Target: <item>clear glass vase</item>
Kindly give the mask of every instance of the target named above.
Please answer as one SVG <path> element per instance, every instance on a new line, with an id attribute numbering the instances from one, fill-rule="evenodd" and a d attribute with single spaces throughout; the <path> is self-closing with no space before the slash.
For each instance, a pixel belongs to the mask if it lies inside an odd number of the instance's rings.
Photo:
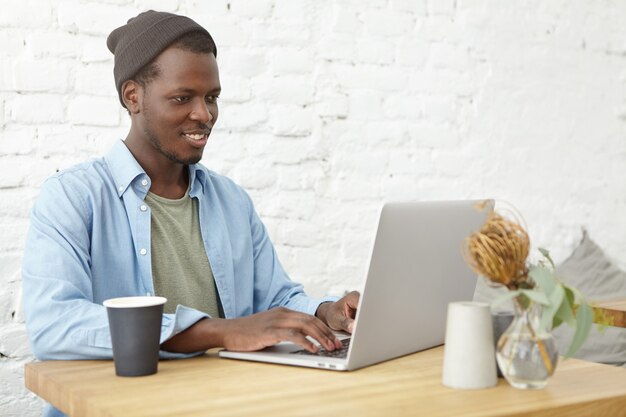
<path id="1" fill-rule="evenodd" d="M 521 389 L 540 389 L 546 386 L 556 367 L 558 359 L 558 348 L 555 340 L 548 330 L 538 332 L 539 323 L 541 315 L 541 305 L 532 302 L 528 305 L 524 304 L 523 300 L 514 299 L 515 311 L 515 316 L 511 324 L 498 341 L 496 351 L 497 362 L 504 377 L 513 387 Z"/>

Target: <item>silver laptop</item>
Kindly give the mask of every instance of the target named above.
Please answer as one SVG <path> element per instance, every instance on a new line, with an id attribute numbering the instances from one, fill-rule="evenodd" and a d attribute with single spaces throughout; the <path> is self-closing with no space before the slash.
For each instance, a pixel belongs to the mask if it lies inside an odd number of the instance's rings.
<path id="1" fill-rule="evenodd" d="M 319 354 L 311 354 L 295 344 L 286 342 L 255 352 L 220 351 L 220 357 L 335 370 L 353 370 L 443 344 L 444 340 L 447 306 L 449 302 L 471 300 L 476 286 L 476 276 L 465 264 L 461 251 L 464 239 L 482 226 L 494 204 L 492 200 L 472 201 L 408 202 L 385 204 L 381 211 L 367 276 L 362 292 L 352 336 L 343 340 L 345 348 L 341 354 L 337 351 L 326 352 L 321 348 Z"/>

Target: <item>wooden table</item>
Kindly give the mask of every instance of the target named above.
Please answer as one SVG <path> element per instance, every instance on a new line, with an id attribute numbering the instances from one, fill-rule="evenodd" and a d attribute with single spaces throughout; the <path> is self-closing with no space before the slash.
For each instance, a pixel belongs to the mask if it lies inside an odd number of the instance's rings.
<path id="1" fill-rule="evenodd" d="M 594 310 L 602 310 L 605 316 L 612 320 L 612 326 L 621 327 L 626 328 L 626 298 L 619 298 L 621 299 L 610 300 L 598 302 L 593 303 L 594 307 Z"/>
<path id="2" fill-rule="evenodd" d="M 219 359 L 214 352 L 192 359 L 160 362 L 158 374 L 152 376 L 131 378 L 115 377 L 112 361 L 53 361 L 28 364 L 25 369 L 26 384 L 28 388 L 69 415 L 82 417 L 197 416 L 402 416 L 582 416 L 623 416 L 626 411 L 626 369 L 571 359 L 561 362 L 547 388 L 535 391 L 516 390 L 501 379 L 496 387 L 482 390 L 455 390 L 441 386 L 443 348 L 439 347 L 352 372 L 338 372 Z"/>

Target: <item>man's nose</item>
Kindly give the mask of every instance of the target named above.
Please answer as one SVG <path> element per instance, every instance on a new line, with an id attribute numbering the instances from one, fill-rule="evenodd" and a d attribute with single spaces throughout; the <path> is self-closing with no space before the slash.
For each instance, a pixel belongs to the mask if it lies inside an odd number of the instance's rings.
<path id="1" fill-rule="evenodd" d="M 197 100 L 190 114 L 190 119 L 206 124 L 213 120 L 213 116 L 209 110 L 207 103 L 204 102 L 204 100 Z"/>

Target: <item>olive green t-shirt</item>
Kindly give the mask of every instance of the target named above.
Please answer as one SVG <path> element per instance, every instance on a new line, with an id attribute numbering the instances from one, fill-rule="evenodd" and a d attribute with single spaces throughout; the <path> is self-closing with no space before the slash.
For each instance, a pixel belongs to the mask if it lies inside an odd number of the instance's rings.
<path id="1" fill-rule="evenodd" d="M 151 193 L 147 194 L 145 201 L 151 210 L 151 251 L 152 271 L 155 295 L 166 297 L 168 301 L 164 307 L 164 313 L 175 313 L 178 304 L 207 313 L 212 317 L 220 317 L 224 316 L 213 276 L 201 234 L 197 199 L 189 197 L 188 192 L 180 199 L 167 199 Z"/>

